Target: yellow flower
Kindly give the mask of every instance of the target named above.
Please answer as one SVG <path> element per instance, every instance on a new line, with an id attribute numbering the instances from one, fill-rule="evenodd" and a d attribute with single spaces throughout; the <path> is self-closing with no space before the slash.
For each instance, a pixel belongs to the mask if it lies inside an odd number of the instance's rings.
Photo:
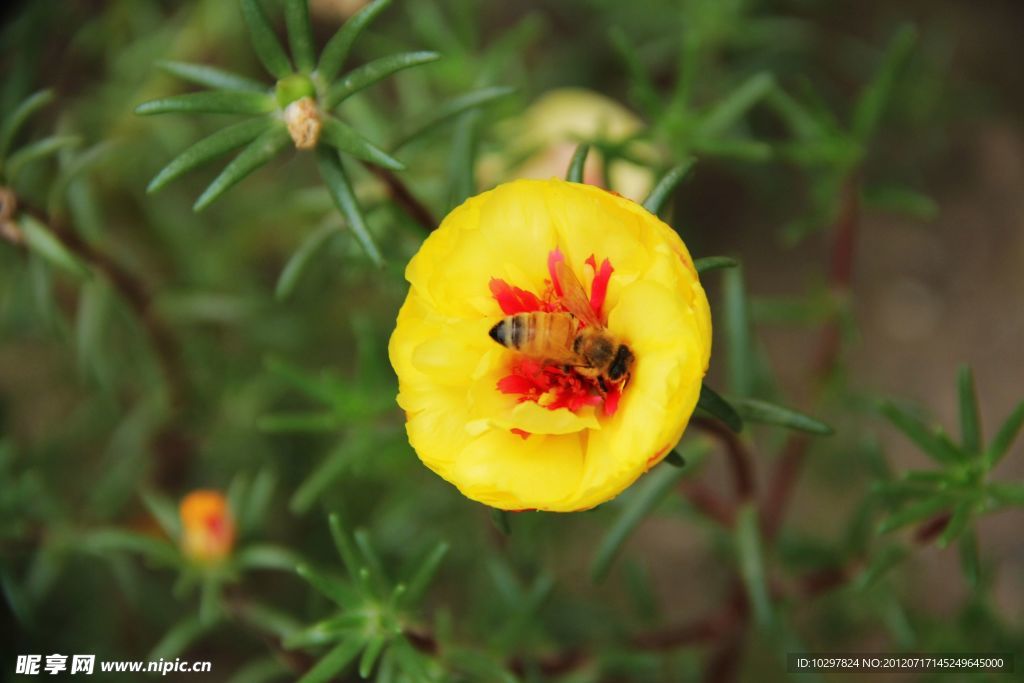
<path id="1" fill-rule="evenodd" d="M 182 527 L 181 548 L 186 557 L 199 564 L 217 564 L 225 559 L 230 553 L 234 543 L 235 525 L 225 497 L 219 491 L 205 490 L 196 490 L 185 497 L 180 504 L 179 513 Z"/>
<path id="2" fill-rule="evenodd" d="M 500 178 L 529 178 L 544 179 L 564 174 L 580 141 L 599 139 L 612 143 L 625 141 L 641 131 L 645 126 L 639 117 L 621 104 L 599 93 L 581 88 L 559 88 L 547 92 L 530 105 L 519 117 L 505 124 L 502 138 L 513 141 L 503 156 L 518 160 L 512 167 L 504 169 L 500 156 L 494 155 L 485 158 L 479 167 L 483 186 L 494 184 Z M 611 188 L 629 198 L 639 200 L 646 196 L 653 186 L 653 174 L 648 167 L 623 160 L 616 160 L 609 168 Z M 593 185 L 602 185 L 600 151 L 591 150 L 584 167 L 584 181 Z M 630 147 L 631 154 L 653 162 L 658 154 L 650 142 L 637 142 Z"/>
<path id="3" fill-rule="evenodd" d="M 473 197 L 450 213 L 410 262 L 405 273 L 411 285 L 389 345 L 389 356 L 399 378 L 398 404 L 406 411 L 409 441 L 423 462 L 473 500 L 505 510 L 575 511 L 589 508 L 615 497 L 675 446 L 696 404 L 710 355 L 711 323 L 707 300 L 685 245 L 671 228 L 634 202 L 595 187 L 557 180 L 518 180 Z M 543 363 L 494 342 L 488 333 L 505 315 L 529 310 L 562 311 L 554 262 L 561 259 L 577 275 L 608 332 L 631 349 L 636 359 L 625 385 L 606 386 L 563 367 Z"/>

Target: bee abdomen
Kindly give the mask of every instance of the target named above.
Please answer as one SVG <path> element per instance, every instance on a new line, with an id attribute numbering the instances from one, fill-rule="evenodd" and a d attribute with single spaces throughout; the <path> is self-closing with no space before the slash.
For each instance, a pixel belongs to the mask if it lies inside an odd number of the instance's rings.
<path id="1" fill-rule="evenodd" d="M 489 332 L 490 337 L 500 344 L 509 348 L 519 349 L 529 342 L 534 336 L 533 326 L 528 314 L 517 314 L 503 319 L 493 326 Z"/>

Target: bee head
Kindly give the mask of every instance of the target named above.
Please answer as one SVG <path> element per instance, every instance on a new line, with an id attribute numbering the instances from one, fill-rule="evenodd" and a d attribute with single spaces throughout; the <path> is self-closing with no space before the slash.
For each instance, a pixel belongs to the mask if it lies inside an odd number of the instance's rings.
<path id="1" fill-rule="evenodd" d="M 614 382 L 618 382 L 628 375 L 634 360 L 634 356 L 628 347 L 624 344 L 620 344 L 611 363 L 608 368 L 608 378 Z"/>

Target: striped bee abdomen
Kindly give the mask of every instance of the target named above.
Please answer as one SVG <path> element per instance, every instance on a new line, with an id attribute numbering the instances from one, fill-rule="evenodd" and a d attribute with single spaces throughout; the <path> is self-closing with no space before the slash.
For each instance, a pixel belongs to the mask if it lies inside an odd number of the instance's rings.
<path id="1" fill-rule="evenodd" d="M 575 318 L 568 313 L 529 312 L 506 317 L 493 326 L 489 332 L 490 337 L 503 346 L 536 358 L 563 358 L 571 352 L 577 324 Z"/>

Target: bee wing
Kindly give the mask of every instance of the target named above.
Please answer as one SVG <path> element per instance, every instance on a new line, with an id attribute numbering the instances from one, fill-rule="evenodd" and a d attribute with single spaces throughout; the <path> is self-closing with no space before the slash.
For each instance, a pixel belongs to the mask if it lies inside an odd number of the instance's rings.
<path id="1" fill-rule="evenodd" d="M 580 356 L 575 353 L 569 348 L 552 344 L 547 344 L 535 354 L 537 359 L 560 366 L 564 365 L 577 366 L 585 363 Z"/>
<path id="2" fill-rule="evenodd" d="M 563 293 L 561 301 L 572 315 L 582 321 L 587 325 L 599 329 L 603 328 L 598 316 L 594 313 L 583 285 L 564 261 L 557 261 L 556 266 L 556 273 Z"/>

